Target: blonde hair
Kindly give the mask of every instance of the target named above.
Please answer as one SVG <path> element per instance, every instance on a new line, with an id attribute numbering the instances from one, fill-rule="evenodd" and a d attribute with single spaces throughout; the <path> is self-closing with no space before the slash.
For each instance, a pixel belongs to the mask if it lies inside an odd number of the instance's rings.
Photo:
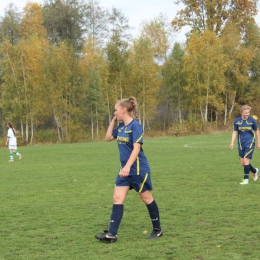
<path id="1" fill-rule="evenodd" d="M 133 116 L 134 118 L 138 119 L 138 110 L 137 108 L 138 106 L 136 98 L 132 96 L 129 97 L 129 98 L 118 100 L 116 103 L 123 107 L 127 109 L 127 112 Z"/>
<path id="2" fill-rule="evenodd" d="M 247 105 L 243 105 L 242 107 L 241 105 L 240 111 L 241 113 L 246 110 L 249 110 L 250 112 L 251 108 L 251 107 Z"/>

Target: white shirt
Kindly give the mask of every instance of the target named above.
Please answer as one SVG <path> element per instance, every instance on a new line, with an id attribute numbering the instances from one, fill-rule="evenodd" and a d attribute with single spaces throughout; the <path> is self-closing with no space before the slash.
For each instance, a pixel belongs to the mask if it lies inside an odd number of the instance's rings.
<path id="1" fill-rule="evenodd" d="M 8 131 L 7 136 L 9 139 L 9 145 L 17 145 L 17 142 L 16 137 L 13 132 L 12 128 L 9 128 Z M 14 130 L 15 132 L 15 129 Z"/>

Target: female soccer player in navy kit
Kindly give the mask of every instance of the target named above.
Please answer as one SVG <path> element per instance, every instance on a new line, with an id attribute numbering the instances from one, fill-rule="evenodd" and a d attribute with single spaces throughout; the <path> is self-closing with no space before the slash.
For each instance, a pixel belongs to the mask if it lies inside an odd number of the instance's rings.
<path id="1" fill-rule="evenodd" d="M 159 212 L 158 207 L 151 193 L 152 185 L 150 174 L 150 167 L 142 148 L 143 140 L 143 131 L 142 127 L 138 121 L 133 118 L 138 118 L 137 107 L 137 102 L 135 97 L 131 97 L 129 98 L 120 100 L 116 102 L 114 116 L 107 130 L 105 141 L 111 141 L 116 139 L 117 141 L 120 157 L 121 166 L 116 178 L 113 199 L 112 215 L 111 213 L 109 230 L 95 236 L 98 239 L 102 241 L 113 242 L 117 242 L 117 235 L 120 223 L 123 216 L 124 206 L 123 204 L 127 194 L 130 189 L 135 189 L 139 194 L 142 200 L 146 205 L 152 221 L 153 229 L 152 234 L 146 238 L 157 238 L 163 235 L 160 224 Z M 116 128 L 115 125 L 117 120 L 122 121 Z"/>
<path id="2" fill-rule="evenodd" d="M 249 175 L 251 171 L 255 182 L 258 178 L 258 173 L 259 169 L 253 167 L 250 163 L 250 159 L 252 159 L 254 149 L 255 145 L 255 139 L 257 136 L 257 148 L 260 149 L 260 138 L 258 126 L 256 121 L 250 114 L 251 106 L 245 105 L 240 108 L 241 115 L 234 120 L 234 127 L 231 141 L 230 148 L 233 149 L 235 140 L 238 133 L 238 139 L 237 137 L 238 145 L 238 150 L 239 156 L 241 163 L 244 168 L 244 178 L 240 184 L 243 185 L 249 183 Z"/>

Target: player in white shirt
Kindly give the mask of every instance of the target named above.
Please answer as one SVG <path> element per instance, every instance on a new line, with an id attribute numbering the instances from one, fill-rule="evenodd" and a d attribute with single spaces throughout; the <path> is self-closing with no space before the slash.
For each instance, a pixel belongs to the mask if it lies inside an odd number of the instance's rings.
<path id="1" fill-rule="evenodd" d="M 10 152 L 9 157 L 10 155 L 9 162 L 13 162 L 13 153 L 17 155 L 19 157 L 19 161 L 22 157 L 22 156 L 17 150 L 17 145 L 16 132 L 11 123 L 9 121 L 8 125 L 9 129 L 8 130 L 6 142 L 5 144 L 9 146 L 8 147 Z"/>

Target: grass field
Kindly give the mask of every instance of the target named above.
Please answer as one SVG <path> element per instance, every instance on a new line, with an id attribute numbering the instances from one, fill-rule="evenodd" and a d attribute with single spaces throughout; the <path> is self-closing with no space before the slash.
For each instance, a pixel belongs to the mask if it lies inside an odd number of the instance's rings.
<path id="1" fill-rule="evenodd" d="M 21 147 L 17 149 L 24 155 L 20 162 L 16 156 L 14 163 L 8 163 L 8 148 L 0 148 L 1 171 L 0 188 L 1 201 L 0 222 L 0 260 L 54 260 L 58 259 L 67 260 L 135 259 L 196 260 L 229 260 L 260 259 L 259 191 L 260 181 L 254 182 L 251 175 L 249 185 L 238 185 L 243 176 L 243 169 L 239 163 L 236 146 L 233 151 L 229 149 L 231 133 L 221 134 L 167 138 L 146 139 L 143 147 L 152 168 L 153 194 L 159 206 L 164 235 L 161 239 L 149 240 L 145 239 L 152 229 L 146 206 L 141 201 L 137 193 L 130 191 L 125 202 L 125 211 L 118 234 L 119 238 L 117 243 L 106 244 L 97 240 L 93 237 L 107 228 L 111 212 L 114 181 L 119 164 L 116 142 L 104 142 Z M 260 168 L 260 151 L 256 150 L 251 164 Z"/>

